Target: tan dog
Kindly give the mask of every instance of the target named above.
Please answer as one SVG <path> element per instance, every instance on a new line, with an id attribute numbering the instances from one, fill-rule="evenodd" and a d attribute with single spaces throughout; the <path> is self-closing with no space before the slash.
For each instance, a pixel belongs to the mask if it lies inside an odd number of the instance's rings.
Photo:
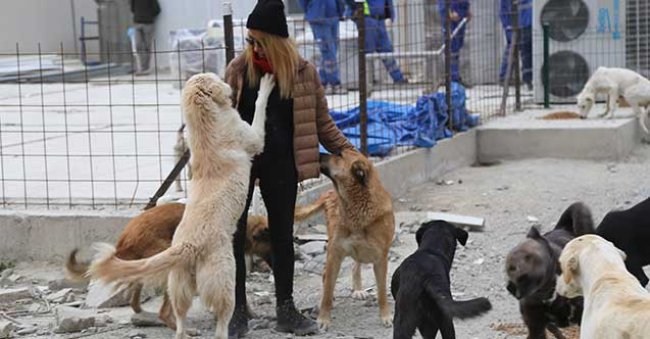
<path id="1" fill-rule="evenodd" d="M 185 204 L 177 203 L 170 203 L 157 206 L 147 210 L 136 216 L 129 221 L 120 235 L 115 246 L 115 256 L 123 260 L 136 260 L 150 257 L 167 249 L 171 246 L 173 235 L 183 216 L 185 209 Z M 270 238 L 268 232 L 267 217 L 251 215 L 248 219 L 247 225 L 246 256 L 256 255 L 268 261 L 271 255 Z M 65 265 L 66 275 L 70 280 L 85 280 L 90 263 L 78 262 L 76 256 L 78 249 L 71 252 Z M 165 289 L 163 301 L 159 311 L 159 318 L 169 327 L 175 330 L 176 326 L 175 320 L 166 290 L 166 280 L 160 282 Z M 142 282 L 133 282 L 130 287 L 130 293 L 131 307 L 136 314 L 142 312 L 140 297 L 143 286 Z"/>
<path id="2" fill-rule="evenodd" d="M 626 255 L 610 242 L 596 235 L 584 235 L 573 240 L 567 244 L 560 257 L 562 275 L 557 284 L 557 292 L 561 295 L 571 298 L 584 295 L 584 310 L 581 323 L 581 339 L 646 339 L 650 337 L 650 293 L 642 287 L 635 277 L 627 271 L 624 262 Z"/>
<path id="3" fill-rule="evenodd" d="M 183 111 L 187 122 L 193 176 L 186 210 L 173 238 L 171 248 L 146 259 L 127 261 L 116 258 L 114 247 L 108 244 L 98 244 L 99 256 L 89 269 L 92 277 L 106 281 L 131 282 L 154 276 L 168 275 L 168 291 L 176 319 L 176 339 L 185 338 L 185 321 L 193 296 L 196 292 L 207 307 L 215 313 L 217 321 L 215 335 L 216 339 L 226 339 L 228 335 L 228 325 L 234 309 L 235 263 L 232 246 L 232 236 L 236 229 L 236 223 L 244 209 L 250 177 L 251 161 L 253 156 L 263 151 L 267 101 L 274 84 L 272 76 L 268 75 L 262 78 L 253 121 L 251 125 L 242 120 L 239 114 L 231 105 L 231 88 L 214 74 L 207 73 L 194 75 L 187 82 L 182 94 Z"/>
<path id="4" fill-rule="evenodd" d="M 353 298 L 360 299 L 367 298 L 361 283 L 361 264 L 368 263 L 373 265 L 376 282 L 381 321 L 386 326 L 392 326 L 392 318 L 387 301 L 386 284 L 387 276 L 388 254 L 394 236 L 395 224 L 391 197 L 380 182 L 378 174 L 369 160 L 358 152 L 346 150 L 341 156 L 321 155 L 321 171 L 332 180 L 336 191 L 328 191 L 316 202 L 316 206 L 325 210 L 328 234 L 327 256 L 323 278 L 323 292 L 318 319 L 321 329 L 325 330 L 331 325 L 331 313 L 334 289 L 343 259 L 349 256 L 356 260 L 353 272 Z"/>

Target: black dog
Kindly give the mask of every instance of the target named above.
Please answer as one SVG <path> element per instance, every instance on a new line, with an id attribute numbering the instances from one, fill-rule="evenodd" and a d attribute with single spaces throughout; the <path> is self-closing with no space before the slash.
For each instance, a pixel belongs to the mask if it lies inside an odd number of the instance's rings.
<path id="1" fill-rule="evenodd" d="M 531 227 L 526 240 L 519 244 L 508 253 L 506 260 L 506 272 L 508 279 L 507 290 L 519 300 L 521 314 L 529 332 L 528 339 L 546 339 L 546 328 L 557 338 L 565 338 L 558 328 L 580 323 L 583 306 L 583 298 L 568 299 L 557 295 L 555 289 L 557 276 L 561 273 L 558 259 L 563 248 L 573 238 L 581 235 L 594 233 L 594 222 L 590 211 L 583 203 L 574 203 L 563 213 L 553 230 L 541 235 L 537 228 Z"/>
<path id="2" fill-rule="evenodd" d="M 627 257 L 625 263 L 628 270 L 631 273 L 638 279 L 642 286 L 646 286 L 649 280 L 643 270 L 643 266 L 650 265 L 650 198 L 626 210 L 609 212 L 604 218 L 598 227 L 596 233 L 606 239 L 613 243 L 616 247 L 625 252 Z"/>
<path id="3" fill-rule="evenodd" d="M 480 315 L 491 309 L 491 305 L 487 298 L 480 298 L 464 301 L 453 301 L 450 289 L 450 279 L 449 275 L 456 248 L 456 240 L 464 246 L 469 234 L 465 231 L 457 228 L 445 221 L 430 221 L 423 224 L 416 233 L 416 240 L 419 246 L 417 251 L 405 259 L 393 274 L 391 285 L 391 292 L 395 300 L 394 339 L 412 338 L 417 327 L 424 339 L 435 338 L 440 329 L 443 339 L 455 339 L 455 332 L 452 318 L 468 318 Z"/>

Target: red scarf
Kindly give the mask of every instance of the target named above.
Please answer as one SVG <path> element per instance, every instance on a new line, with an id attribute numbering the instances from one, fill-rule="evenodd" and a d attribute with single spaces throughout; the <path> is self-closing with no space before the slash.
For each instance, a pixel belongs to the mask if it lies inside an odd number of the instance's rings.
<path id="1" fill-rule="evenodd" d="M 268 73 L 273 74 L 273 69 L 271 65 L 268 60 L 268 59 L 260 57 L 257 53 L 253 53 L 253 64 L 264 73 Z"/>

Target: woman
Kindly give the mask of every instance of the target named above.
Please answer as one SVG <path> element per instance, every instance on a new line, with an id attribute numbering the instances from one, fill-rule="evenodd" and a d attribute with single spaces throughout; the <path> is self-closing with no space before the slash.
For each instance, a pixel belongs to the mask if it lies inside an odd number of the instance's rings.
<path id="1" fill-rule="evenodd" d="M 318 142 L 334 154 L 353 147 L 334 124 L 329 114 L 324 92 L 316 68 L 301 58 L 294 43 L 289 37 L 283 2 L 279 0 L 260 0 L 248 18 L 247 26 L 249 30 L 246 51 L 231 62 L 226 71 L 226 80 L 233 89 L 234 104 L 245 121 L 252 122 L 260 77 L 265 73 L 274 73 L 276 85 L 268 100 L 265 145 L 264 152 L 253 160 L 247 204 L 234 237 L 234 250 L 237 267 L 236 288 L 236 307 L 230 325 L 230 336 L 235 338 L 249 331 L 246 306 L 244 246 L 246 235 L 246 216 L 251 200 L 255 180 L 258 179 L 263 199 L 267 208 L 273 255 L 273 269 L 276 297 L 277 331 L 305 335 L 316 333 L 318 328 L 314 321 L 303 316 L 296 308 L 293 301 L 294 249 L 293 244 L 293 220 L 298 182 L 320 176 Z"/>

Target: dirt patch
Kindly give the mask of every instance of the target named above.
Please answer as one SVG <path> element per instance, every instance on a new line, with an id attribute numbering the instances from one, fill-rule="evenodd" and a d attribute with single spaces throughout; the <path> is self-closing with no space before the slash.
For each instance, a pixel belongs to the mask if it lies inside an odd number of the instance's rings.
<path id="1" fill-rule="evenodd" d="M 538 119 L 547 120 L 559 120 L 576 119 L 580 119 L 581 117 L 580 115 L 574 112 L 568 111 L 561 111 L 557 112 L 554 112 L 543 116 Z"/>
<path id="2" fill-rule="evenodd" d="M 494 323 L 490 325 L 493 330 L 507 334 L 509 336 L 526 336 L 528 333 L 526 326 L 522 323 Z M 580 335 L 579 326 L 571 326 L 573 327 L 563 328 L 561 330 L 564 336 L 568 339 L 579 339 Z M 551 333 L 547 331 L 547 337 L 550 338 L 555 338 Z"/>

